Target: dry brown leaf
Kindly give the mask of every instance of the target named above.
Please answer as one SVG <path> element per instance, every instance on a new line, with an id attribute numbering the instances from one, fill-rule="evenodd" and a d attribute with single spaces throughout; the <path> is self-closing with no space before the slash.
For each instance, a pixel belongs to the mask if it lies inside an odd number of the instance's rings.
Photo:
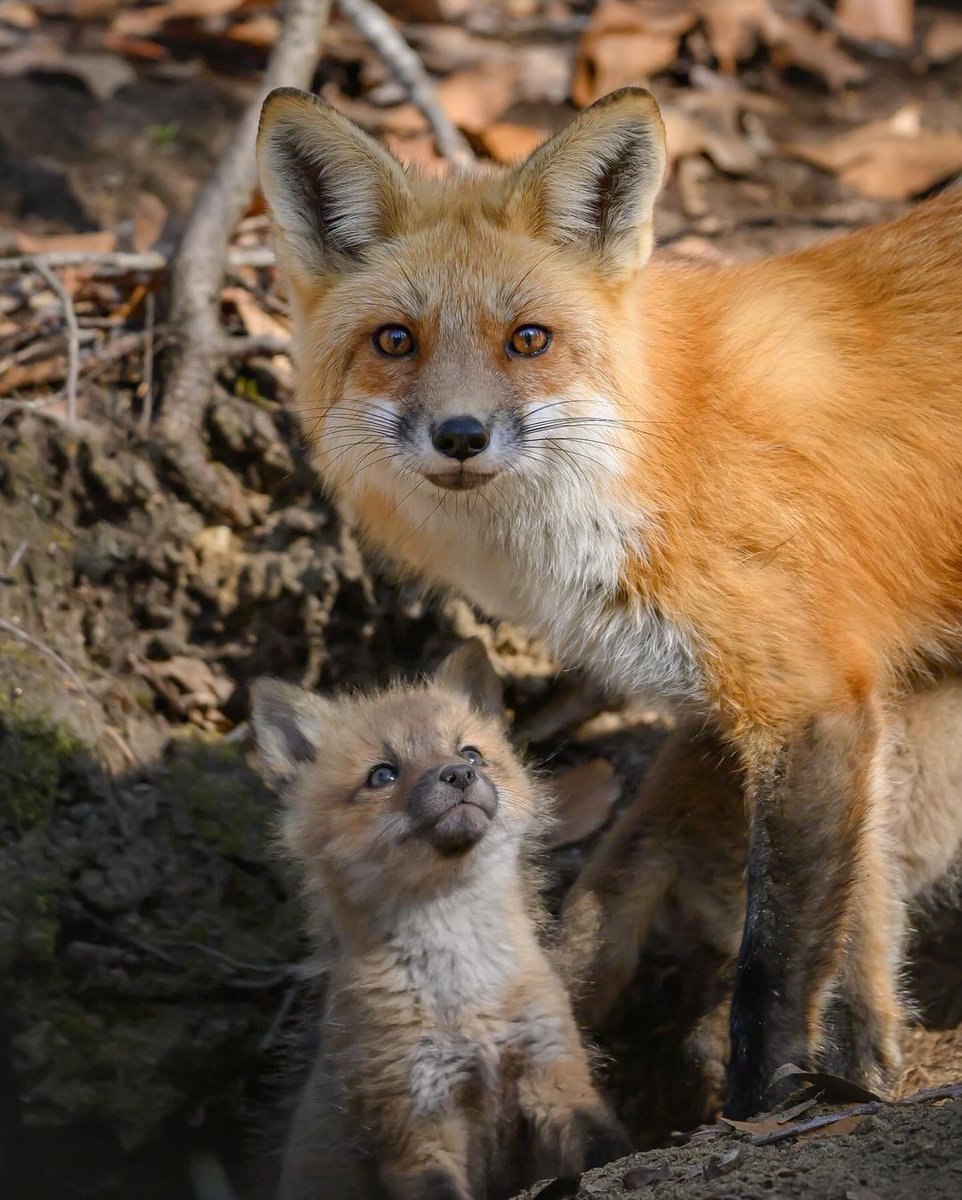
<path id="1" fill-rule="evenodd" d="M 836 35 L 830 31 L 816 31 L 809 23 L 783 15 L 770 0 L 699 0 L 698 7 L 711 48 L 723 72 L 733 76 L 738 62 L 750 57 L 760 43 L 768 47 L 777 66 L 782 68 L 794 65 L 823 77 L 831 88 L 836 90 L 866 78 L 867 70 L 839 47 Z"/>
<path id="2" fill-rule="evenodd" d="M 715 243 L 706 238 L 691 234 L 680 238 L 664 248 L 659 254 L 659 258 L 677 260 L 721 266 L 731 261 L 729 257 L 720 250 Z"/>
<path id="3" fill-rule="evenodd" d="M 20 254 L 69 253 L 109 253 L 116 248 L 116 237 L 111 231 L 96 231 L 87 233 L 41 236 L 35 236 L 20 232 L 16 234 L 16 241 Z"/>
<path id="4" fill-rule="evenodd" d="M 579 841 L 593 833 L 605 823 L 620 794 L 621 785 L 609 761 L 601 758 L 560 772 L 552 778 L 552 786 L 557 799 L 557 821 L 548 832 L 547 845 L 552 848 Z"/>
<path id="5" fill-rule="evenodd" d="M 673 107 L 663 109 L 667 147 L 670 165 L 689 157 L 705 154 L 721 170 L 734 175 L 748 174 L 759 166 L 759 156 L 744 137 L 716 132 L 692 115 Z"/>
<path id="6" fill-rule="evenodd" d="M 267 336 L 285 339 L 290 339 L 290 328 L 288 323 L 266 312 L 246 289 L 238 287 L 225 287 L 221 293 L 222 299 L 233 305 L 241 319 L 247 333 L 255 337 Z"/>
<path id="7" fill-rule="evenodd" d="M 38 17 L 35 9 L 20 0 L 0 0 L 0 22 L 14 28 L 25 30 L 33 28 L 38 24 Z"/>
<path id="8" fill-rule="evenodd" d="M 186 656 L 173 656 L 167 661 L 138 661 L 134 664 L 140 675 L 144 678 L 178 711 L 190 715 L 191 709 L 218 708 L 232 695 L 234 686 L 231 680 L 215 674 L 204 661 Z"/>
<path id="9" fill-rule="evenodd" d="M 830 88 L 837 91 L 867 78 L 867 69 L 852 58 L 838 45 L 836 36 L 828 30 L 818 32 L 802 21 L 780 16 L 766 36 L 774 61 L 781 67 L 794 65 L 823 77 Z"/>
<path id="10" fill-rule="evenodd" d="M 793 1087 L 803 1084 L 816 1088 L 824 1099 L 831 1102 L 846 1102 L 850 1101 L 866 1103 L 880 1102 L 881 1098 L 877 1093 L 845 1077 L 827 1072 L 806 1070 L 793 1063 L 786 1063 L 772 1074 L 772 1084 L 788 1080 Z M 785 1114 L 780 1114 L 783 1120 Z"/>
<path id="11" fill-rule="evenodd" d="M 877 199 L 904 200 L 925 191 L 962 170 L 962 132 L 925 130 L 920 127 L 917 109 L 907 106 L 885 121 L 872 122 L 823 143 L 792 143 L 784 148 L 788 153 L 838 175 L 841 180 L 865 196 Z"/>
<path id="12" fill-rule="evenodd" d="M 0 56 L 0 77 L 13 78 L 36 72 L 53 72 L 72 76 L 80 80 L 94 96 L 101 100 L 109 99 L 115 92 L 135 80 L 134 69 L 120 57 L 110 54 L 72 51 L 68 53 L 52 41 L 44 38 L 38 38 L 28 44 L 14 49 Z"/>
<path id="13" fill-rule="evenodd" d="M 125 56 L 150 61 L 160 61 L 166 59 L 169 55 L 168 49 L 156 42 L 143 38 L 130 37 L 107 30 L 103 37 L 102 43 L 104 48 Z"/>
<path id="14" fill-rule="evenodd" d="M 428 127 L 423 112 L 411 103 L 405 103 L 383 107 L 375 105 L 361 97 L 348 97 L 333 82 L 322 86 L 320 93 L 321 97 L 363 128 L 379 134 L 393 133 L 403 137 L 411 137 L 425 133 Z"/>
<path id="15" fill-rule="evenodd" d="M 38 12 L 45 17 L 55 17 L 78 21 L 102 20 L 114 14 L 123 0 L 39 0 L 35 5 Z"/>
<path id="16" fill-rule="evenodd" d="M 731 119 L 742 112 L 769 115 L 784 112 L 786 107 L 782 101 L 759 92 L 750 91 L 742 87 L 736 80 L 725 80 L 730 86 L 715 89 L 693 88 L 680 93 L 675 102 L 677 107 L 686 112 L 715 113 Z"/>
<path id="17" fill-rule="evenodd" d="M 133 227 L 131 242 L 135 251 L 144 252 L 154 248 L 162 233 L 167 219 L 168 210 L 161 200 L 151 193 L 143 192 L 136 197 L 133 209 Z"/>
<path id="18" fill-rule="evenodd" d="M 470 8 L 471 0 L 387 0 L 382 6 L 389 12 L 405 20 L 416 22 L 453 21 L 465 16 Z"/>
<path id="19" fill-rule="evenodd" d="M 928 31 L 923 42 L 923 49 L 928 58 L 937 63 L 944 63 L 962 55 L 962 16 L 945 14 L 937 18 Z"/>
<path id="20" fill-rule="evenodd" d="M 547 138 L 546 131 L 535 127 L 510 123 L 496 123 L 480 134 L 480 140 L 486 152 L 496 161 L 511 165 L 522 161 Z"/>
<path id="21" fill-rule="evenodd" d="M 439 84 L 436 90 L 437 99 L 445 113 L 453 123 L 468 132 L 480 133 L 500 118 L 514 100 L 519 76 L 518 63 L 492 60 L 449 76 Z"/>
<path id="22" fill-rule="evenodd" d="M 749 58 L 754 52 L 762 38 L 769 41 L 779 19 L 774 12 L 770 0 L 701 0 L 698 6 L 712 51 L 722 71 L 732 76 L 735 72 L 739 61 Z"/>
<path id="23" fill-rule="evenodd" d="M 779 1131 L 785 1128 L 784 1123 L 775 1116 L 771 1115 L 752 1120 L 739 1120 L 722 1116 L 720 1118 L 721 1122 L 741 1132 L 755 1135 Z"/>
<path id="24" fill-rule="evenodd" d="M 835 14 L 837 25 L 842 32 L 852 38 L 864 41 L 884 42 L 901 47 L 911 46 L 913 36 L 913 18 L 914 0 L 838 0 Z"/>
<path id="25" fill-rule="evenodd" d="M 446 24 L 415 24 L 405 31 L 405 36 L 417 52 L 427 70 L 436 74 L 446 74 L 473 66 L 483 59 L 503 55 L 508 52 L 507 47 L 476 36 L 462 26 Z"/>
<path id="26" fill-rule="evenodd" d="M 411 135 L 390 132 L 384 134 L 383 141 L 388 150 L 404 164 L 415 166 L 426 175 L 438 177 L 442 176 L 448 171 L 448 163 L 437 152 L 433 136 L 424 132 Z"/>
<path id="27" fill-rule="evenodd" d="M 171 2 L 144 8 L 128 9 L 119 13 L 111 24 L 111 32 L 118 35 L 133 37 L 148 37 L 158 32 L 169 21 L 196 20 L 227 15 L 240 7 L 244 0 L 171 0 Z"/>
<path id="28" fill-rule="evenodd" d="M 10 395 L 28 388 L 63 379 L 66 373 L 67 362 L 65 357 L 59 356 L 52 358 L 48 357 L 33 363 L 19 364 L 0 363 L 0 395 Z"/>
<path id="29" fill-rule="evenodd" d="M 575 64 L 571 89 L 572 99 L 582 108 L 608 92 L 625 85 L 645 83 L 654 75 L 672 65 L 677 57 L 680 39 L 695 23 L 696 17 L 690 6 L 656 1 L 643 7 L 620 0 L 602 0 L 593 13 L 590 25 L 582 35 Z"/>
<path id="30" fill-rule="evenodd" d="M 273 46 L 277 40 L 280 30 L 280 22 L 276 17 L 268 13 L 259 13 L 246 20 L 230 25 L 225 31 L 224 35 L 227 39 L 262 48 L 268 48 Z"/>

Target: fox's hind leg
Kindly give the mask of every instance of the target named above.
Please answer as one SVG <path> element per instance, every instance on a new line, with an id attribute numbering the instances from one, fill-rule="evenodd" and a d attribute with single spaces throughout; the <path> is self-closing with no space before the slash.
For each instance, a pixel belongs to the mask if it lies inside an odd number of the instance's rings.
<path id="1" fill-rule="evenodd" d="M 892 1058 L 900 1017 L 895 968 L 898 950 L 889 902 L 901 887 L 879 837 L 876 822 L 885 800 L 882 769 L 882 719 L 876 705 L 865 704 L 850 712 L 817 717 L 779 746 L 760 744 L 750 747 L 748 757 L 751 818 L 746 916 L 732 1002 L 731 1055 L 726 1112 L 732 1116 L 749 1116 L 762 1109 L 773 1071 L 788 1061 L 811 1066 L 824 1045 L 824 1010 L 838 983 L 859 1025 L 858 1059 L 846 1054 L 845 1069 L 870 1077 Z"/>
<path id="2" fill-rule="evenodd" d="M 716 733 L 705 729 L 682 728 L 669 736 L 646 774 L 636 797 L 605 834 L 569 893 L 562 911 L 556 964 L 572 993 L 576 1014 L 590 1029 L 601 1027 L 632 978 L 655 919 L 664 912 L 670 893 L 685 922 L 678 932 L 683 942 L 704 941 L 725 955 L 736 942 L 741 919 L 741 880 L 744 867 L 744 830 L 742 782 L 735 758 Z"/>

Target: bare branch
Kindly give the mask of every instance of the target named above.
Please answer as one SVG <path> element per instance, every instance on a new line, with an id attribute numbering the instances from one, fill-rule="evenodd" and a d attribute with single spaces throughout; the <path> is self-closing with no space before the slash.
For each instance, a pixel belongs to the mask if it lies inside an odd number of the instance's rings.
<path id="1" fill-rule="evenodd" d="M 44 263 L 35 259 L 31 264 L 54 291 L 63 306 L 68 342 L 68 365 L 66 385 L 68 426 L 72 430 L 76 428 L 77 418 L 77 399 L 79 372 L 79 328 L 72 298 L 60 278 Z"/>
<path id="2" fill-rule="evenodd" d="M 24 256 L 0 257 L 0 273 L 20 274 L 32 269 L 40 270 L 42 265 L 49 268 L 90 268 L 92 273 L 98 275 L 123 275 L 141 273 L 159 273 L 167 270 L 171 260 L 157 251 L 139 253 L 118 251 L 106 252 L 81 252 L 56 252 Z M 229 267 L 248 267 L 261 268 L 275 265 L 276 257 L 272 249 L 266 247 L 233 248 L 227 253 L 226 262 Z"/>
<path id="3" fill-rule="evenodd" d="M 418 55 L 414 52 L 379 6 L 371 0 L 337 0 L 338 7 L 384 60 L 407 91 L 411 101 L 423 114 L 427 120 L 441 155 L 454 163 L 465 163 L 473 161 L 474 156 L 467 141 L 450 120 L 438 103 L 433 86 Z"/>
<path id="4" fill-rule="evenodd" d="M 200 441 L 200 427 L 209 400 L 215 371 L 223 360 L 224 342 L 219 316 L 219 301 L 231 234 L 248 206 L 256 182 L 255 143 L 262 101 L 267 92 L 281 85 L 308 87 L 312 80 L 330 8 L 330 0 L 288 0 L 283 14 L 280 34 L 271 54 L 259 92 L 246 109 L 206 185 L 201 189 L 172 265 L 171 327 L 179 344 L 165 391 L 163 410 L 157 424 L 159 436 L 195 495 L 205 495 L 212 507 L 230 506 L 222 481 L 204 453 Z"/>

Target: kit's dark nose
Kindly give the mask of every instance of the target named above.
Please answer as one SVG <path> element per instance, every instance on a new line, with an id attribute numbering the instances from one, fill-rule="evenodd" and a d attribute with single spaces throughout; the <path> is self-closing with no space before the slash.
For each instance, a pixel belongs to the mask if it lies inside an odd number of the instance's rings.
<path id="1" fill-rule="evenodd" d="M 468 788 L 477 778 L 477 773 L 472 765 L 461 763 L 456 763 L 443 767 L 439 774 L 439 781 L 462 791 Z"/>
<path id="2" fill-rule="evenodd" d="M 462 462 L 481 453 L 489 445 L 489 435 L 483 424 L 475 418 L 467 416 L 462 416 L 447 419 L 435 428 L 432 438 L 433 445 L 439 453 Z"/>

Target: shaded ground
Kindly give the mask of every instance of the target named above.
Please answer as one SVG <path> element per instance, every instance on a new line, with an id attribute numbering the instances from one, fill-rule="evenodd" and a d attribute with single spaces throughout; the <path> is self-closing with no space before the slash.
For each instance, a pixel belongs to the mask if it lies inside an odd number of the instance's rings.
<path id="1" fill-rule="evenodd" d="M 290 375 L 273 356 L 250 357 L 224 373 L 206 425 L 212 455 L 236 490 L 233 514 L 215 517 L 164 468 L 141 425 L 146 371 L 144 296 L 124 310 L 136 285 L 77 280 L 75 296 L 87 336 L 79 429 L 68 432 L 57 392 L 65 363 L 59 304 L 36 275 L 0 279 L 0 374 L 22 371 L 0 404 L 0 1157 L 7 1195 L 33 1199 L 174 1200 L 215 1195 L 218 1162 L 243 1182 L 245 1149 L 278 1085 L 269 1080 L 291 1021 L 310 1001 L 297 965 L 305 949 L 288 883 L 267 850 L 272 806 L 247 765 L 243 723 L 248 680 L 268 671 L 314 686 L 365 685 L 429 665 L 479 624 L 463 604 L 436 604 L 372 572 L 303 460 L 297 418 L 284 410 Z M 721 75 L 695 88 L 688 59 L 656 79 L 658 98 L 691 111 L 724 145 L 687 153 L 667 189 L 658 220 L 661 240 L 680 254 L 744 256 L 785 249 L 902 210 L 903 199 L 868 197 L 842 180 L 774 147 L 832 134 L 915 105 L 929 128 L 962 129 L 962 66 L 874 58 L 858 90 L 834 91 L 796 66 L 778 70 L 762 50 L 743 63 L 737 86 L 772 103 L 749 101 Z M 109 99 L 95 100 L 69 72 L 31 72 L 0 82 L 0 251 L 15 246 L 17 236 L 111 229 L 125 246 L 141 195 L 157 196 L 166 211 L 155 244 L 171 245 L 194 193 L 253 83 L 232 59 L 227 72 L 208 48 L 199 67 L 143 67 Z M 879 1112 L 849 1134 L 744 1149 L 730 1172 L 677 1178 L 743 1144 L 733 1134 L 632 1161 L 672 1172 L 673 1180 L 625 1179 L 625 1164 L 552 1196 L 813 1196 L 850 1199 L 962 1195 L 960 1102 Z M 719 995 L 708 963 L 655 946 L 608 1041 L 610 1084 L 640 1146 L 658 1146 L 710 1116 L 715 1095 L 682 1051 L 687 1035 Z M 915 957 L 921 1023 L 909 1037 L 903 1091 L 962 1076 L 962 926 L 953 912 L 925 917 Z M 604 756 L 630 791 L 658 743 L 658 727 L 615 717 L 541 741 L 532 750 L 554 770 Z M 554 692 L 552 663 L 516 629 L 480 627 L 509 680 L 509 702 L 521 719 Z M 340 37 L 316 82 L 366 105 L 384 78 L 356 42 Z M 530 87 L 497 117 L 520 126 L 557 129 L 575 109 Z M 279 311 L 274 274 L 244 269 L 231 279 L 270 314 Z M 589 844 L 556 851 L 554 897 L 573 878 Z M 544 43 L 570 67 L 576 43 L 551 35 Z M 252 213 L 244 237 L 261 244 L 264 220 Z M 70 23 L 48 21 L 50 35 L 70 43 Z"/>

